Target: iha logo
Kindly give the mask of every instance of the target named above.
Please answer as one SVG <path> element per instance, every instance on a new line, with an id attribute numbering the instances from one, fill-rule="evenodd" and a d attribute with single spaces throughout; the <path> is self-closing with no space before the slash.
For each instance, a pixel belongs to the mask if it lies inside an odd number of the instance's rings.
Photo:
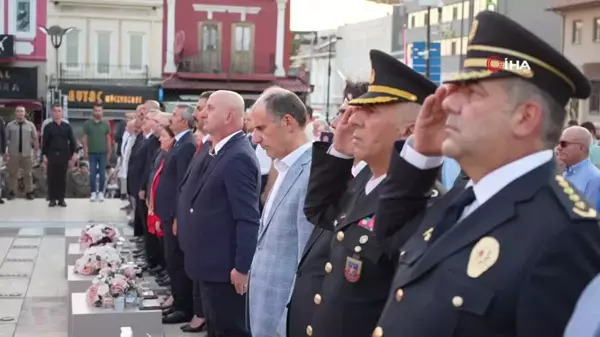
<path id="1" fill-rule="evenodd" d="M 516 60 L 505 58 L 503 59 L 499 57 L 495 56 L 490 56 L 486 61 L 486 68 L 490 71 L 494 73 L 501 71 L 507 71 L 515 73 L 531 74 L 531 68 L 526 60 Z"/>

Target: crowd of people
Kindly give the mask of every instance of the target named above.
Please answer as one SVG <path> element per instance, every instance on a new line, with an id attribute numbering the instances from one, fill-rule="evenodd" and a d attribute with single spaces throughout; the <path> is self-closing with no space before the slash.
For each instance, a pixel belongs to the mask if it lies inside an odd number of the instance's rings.
<path id="1" fill-rule="evenodd" d="M 183 332 L 207 331 L 208 337 L 429 337 L 433 336 L 596 337 L 600 324 L 596 308 L 600 295 L 600 230 L 598 213 L 600 174 L 594 161 L 596 128 L 587 124 L 564 127 L 568 100 L 589 98 L 591 84 L 578 68 L 532 33 L 500 13 L 485 11 L 477 14 L 470 32 L 464 71 L 439 87 L 390 55 L 373 49 L 370 54 L 372 71 L 369 83 L 347 83 L 339 113 L 327 128 L 312 118 L 312 111 L 294 93 L 275 86 L 264 91 L 248 112 L 241 94 L 230 91 L 202 92 L 196 106 L 179 105 L 167 113 L 153 100 L 138 107 L 118 145 L 120 183 L 132 206 L 137 262 L 172 294 L 162 303 L 164 324 L 180 324 Z M 49 204 L 65 205 L 60 176 L 76 150 L 72 131 L 57 106 L 52 109 L 53 120 L 45 129 L 41 149 L 53 180 Z M 106 129 L 96 108 L 95 120 L 86 125 L 83 147 L 93 170 L 101 170 L 110 151 Z M 485 62 L 489 58 L 528 60 L 531 69 L 489 71 Z M 92 201 L 102 201 L 105 178 L 93 176 Z M 12 126 L 10 132 L 20 134 L 28 129 Z"/>

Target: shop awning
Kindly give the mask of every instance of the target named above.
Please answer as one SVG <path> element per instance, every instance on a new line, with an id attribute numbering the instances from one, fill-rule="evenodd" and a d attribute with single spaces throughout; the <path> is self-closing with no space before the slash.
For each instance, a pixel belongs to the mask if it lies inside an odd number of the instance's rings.
<path id="1" fill-rule="evenodd" d="M 42 110 L 42 103 L 36 100 L 20 99 L 0 98 L 0 108 L 15 108 L 18 106 L 22 106 L 28 111 L 37 111 Z"/>
<path id="2" fill-rule="evenodd" d="M 310 86 L 298 79 L 290 78 L 278 79 L 272 82 L 270 81 L 226 81 L 204 80 L 185 80 L 176 77 L 172 77 L 163 82 L 163 89 L 182 90 L 195 90 L 199 91 L 216 90 L 230 90 L 240 92 L 255 92 L 259 93 L 272 86 L 278 86 L 296 93 L 306 93 L 310 92 Z"/>

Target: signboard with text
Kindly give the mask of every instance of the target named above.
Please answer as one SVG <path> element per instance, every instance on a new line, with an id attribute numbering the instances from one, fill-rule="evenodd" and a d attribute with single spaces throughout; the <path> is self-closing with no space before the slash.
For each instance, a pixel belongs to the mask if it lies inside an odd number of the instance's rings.
<path id="1" fill-rule="evenodd" d="M 13 58 L 15 55 L 15 44 L 14 35 L 12 35 L 0 34 L 0 59 L 6 59 Z"/>
<path id="2" fill-rule="evenodd" d="M 68 97 L 68 103 L 70 108 L 92 108 L 94 104 L 101 103 L 105 109 L 112 109 L 135 110 L 137 106 L 148 100 L 157 100 L 158 96 L 158 89 L 151 87 L 125 86 L 98 85 L 94 84 L 85 85 L 80 84 L 66 84 L 60 86 L 62 93 Z"/>
<path id="3" fill-rule="evenodd" d="M 0 66 L 0 98 L 7 99 L 30 99 L 37 100 L 37 67 L 10 67 Z"/>
<path id="4" fill-rule="evenodd" d="M 442 69 L 441 58 L 441 44 L 438 42 L 431 42 L 429 46 L 429 50 L 427 50 L 427 42 L 414 42 L 412 48 L 412 53 L 411 57 L 412 63 L 412 69 L 426 77 L 427 75 L 427 58 L 429 58 L 429 79 L 438 85 L 441 85 L 441 73 Z"/>

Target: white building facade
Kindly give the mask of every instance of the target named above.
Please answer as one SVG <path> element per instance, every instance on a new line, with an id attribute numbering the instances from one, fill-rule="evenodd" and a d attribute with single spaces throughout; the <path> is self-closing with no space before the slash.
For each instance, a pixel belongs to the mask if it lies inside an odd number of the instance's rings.
<path id="1" fill-rule="evenodd" d="M 345 80 L 358 81 L 368 81 L 371 71 L 371 65 L 369 55 L 370 49 L 378 49 L 387 53 L 391 53 L 392 23 L 392 15 L 353 24 L 344 25 L 333 31 L 323 31 L 317 33 L 318 39 L 313 49 L 293 58 L 296 64 L 303 63 L 310 72 L 310 84 L 315 86 L 306 103 L 313 108 L 315 114 L 324 120 L 328 115 L 330 121 L 335 117 L 343 100 L 343 90 L 345 86 Z M 331 38 L 331 54 L 329 48 L 330 36 Z M 331 65 L 331 74 L 329 74 L 329 61 Z"/>
<path id="2" fill-rule="evenodd" d="M 60 73 L 60 79 L 75 79 L 88 80 L 99 79 L 106 80 L 152 78 L 160 79 L 162 75 L 162 62 L 163 2 L 159 0 L 122 0 L 118 1 L 108 0 L 101 1 L 79 0 L 63 0 L 48 2 L 48 20 L 47 27 L 58 25 L 63 28 L 75 28 L 64 37 L 59 52 L 59 72 L 56 68 L 56 54 L 48 38 L 48 74 L 54 78 Z"/>

